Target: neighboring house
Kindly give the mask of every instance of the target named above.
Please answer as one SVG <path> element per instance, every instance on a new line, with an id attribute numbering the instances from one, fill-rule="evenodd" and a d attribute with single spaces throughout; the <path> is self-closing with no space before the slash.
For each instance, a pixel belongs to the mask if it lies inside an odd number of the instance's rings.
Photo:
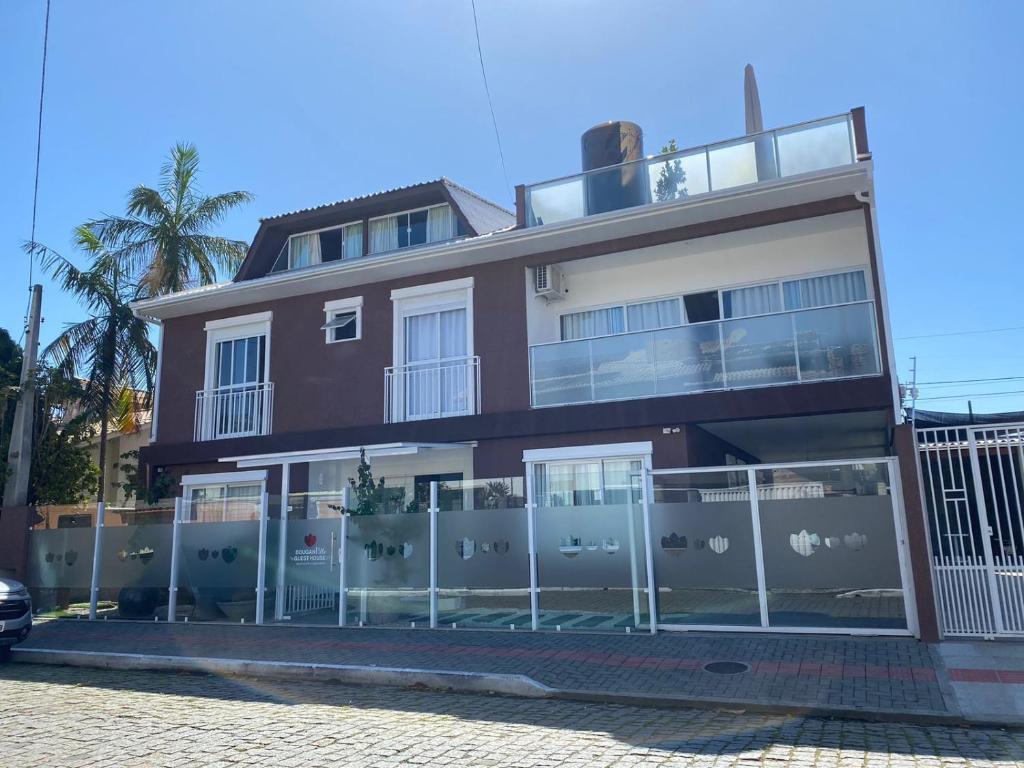
<path id="1" fill-rule="evenodd" d="M 928 578 L 919 518 L 904 512 L 899 471 L 916 479 L 913 449 L 898 456 L 894 435 L 901 421 L 874 207 L 873 172 L 862 111 L 646 160 L 638 128 L 625 122 L 597 126 L 584 139 L 586 173 L 516 188 L 516 211 L 509 211 L 444 178 L 263 219 L 234 281 L 137 303 L 136 314 L 162 324 L 159 377 L 150 444 L 141 452 L 150 472 L 172 472 L 191 501 L 258 499 L 262 492 L 304 494 L 289 510 L 293 519 L 327 515 L 323 501 L 339 498 L 365 447 L 375 473 L 410 499 L 423 499 L 431 481 L 509 480 L 538 511 L 636 502 L 641 475 L 652 483 L 654 563 L 662 625 L 917 633 L 931 593 L 915 603 L 912 581 Z M 589 542 L 539 526 L 540 556 L 575 557 Z M 680 553 L 699 551 L 730 566 L 691 570 Z M 219 519 L 231 519 L 233 506 L 216 503 Z M 599 546 L 612 555 L 621 543 L 608 537 Z M 706 603 L 688 602 L 692 583 Z M 690 516 L 702 502 L 709 516 Z"/>
<path id="2" fill-rule="evenodd" d="M 123 459 L 124 454 L 142 449 L 150 443 L 152 416 L 151 410 L 138 413 L 136 428 L 125 431 L 109 431 L 107 444 L 105 481 L 107 486 L 105 494 L 107 506 L 119 508 L 134 507 L 137 500 L 134 495 L 129 499 L 122 485 L 128 481 L 123 468 L 124 463 L 135 463 L 135 459 Z M 89 451 L 90 458 L 94 465 L 99 466 L 99 439 L 98 433 L 86 443 Z"/>

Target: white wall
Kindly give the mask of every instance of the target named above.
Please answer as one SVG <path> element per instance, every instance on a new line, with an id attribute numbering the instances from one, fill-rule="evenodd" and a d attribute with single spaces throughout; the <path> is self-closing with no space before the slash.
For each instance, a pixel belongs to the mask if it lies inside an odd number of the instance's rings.
<path id="1" fill-rule="evenodd" d="M 547 303 L 532 296 L 531 275 L 526 274 L 528 339 L 530 344 L 559 341 L 559 315 L 570 312 L 629 301 L 669 296 L 759 282 L 773 279 L 859 267 L 868 268 L 869 256 L 867 235 L 862 212 L 854 211 L 611 254 L 561 264 L 568 292 L 563 300 Z"/>

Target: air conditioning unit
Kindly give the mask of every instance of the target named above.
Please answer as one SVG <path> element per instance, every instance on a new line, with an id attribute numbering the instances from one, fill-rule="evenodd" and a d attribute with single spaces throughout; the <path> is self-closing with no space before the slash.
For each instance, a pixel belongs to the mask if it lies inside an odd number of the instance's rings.
<path id="1" fill-rule="evenodd" d="M 535 296 L 543 298 L 547 301 L 564 299 L 563 285 L 564 277 L 560 268 L 556 266 L 542 265 L 534 268 L 533 272 Z"/>

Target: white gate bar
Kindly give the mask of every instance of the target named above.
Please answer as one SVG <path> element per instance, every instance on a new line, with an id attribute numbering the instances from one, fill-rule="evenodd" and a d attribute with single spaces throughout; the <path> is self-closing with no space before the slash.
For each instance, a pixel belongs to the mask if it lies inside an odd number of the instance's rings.
<path id="1" fill-rule="evenodd" d="M 429 535 L 430 547 L 429 570 L 429 618 L 430 628 L 437 628 L 438 618 L 437 558 L 437 532 L 438 500 L 438 480 L 430 481 L 429 500 Z"/>
<path id="2" fill-rule="evenodd" d="M 278 562 L 276 572 L 276 594 L 274 614 L 276 621 L 282 621 L 285 614 L 284 598 L 286 579 L 288 515 L 289 510 L 290 480 L 290 464 L 286 462 L 281 465 L 280 508 L 278 554 L 277 552 Z"/>
<path id="3" fill-rule="evenodd" d="M 182 497 L 176 497 L 174 501 L 174 515 L 172 525 L 172 543 L 169 582 L 167 621 L 172 622 L 176 621 L 179 570 L 179 552 L 180 532 L 184 503 Z"/>
<path id="4" fill-rule="evenodd" d="M 1002 633 L 1004 628 L 1001 602 L 993 566 L 993 554 L 991 546 L 991 526 L 982 484 L 977 442 L 973 431 L 968 431 L 968 437 L 970 449 L 970 460 L 974 479 L 981 538 L 987 568 L 987 572 L 995 629 L 997 633 Z"/>
<path id="5" fill-rule="evenodd" d="M 533 478 L 534 464 L 529 461 L 526 465 L 526 504 L 530 583 L 531 629 L 535 631 L 539 629 L 538 578 L 537 563 L 535 513 L 536 506 L 534 495 Z"/>
<path id="6" fill-rule="evenodd" d="M 769 621 L 763 549 L 759 511 L 759 502 L 757 488 L 756 471 L 752 469 L 746 471 L 750 498 L 750 507 L 753 536 L 755 562 L 761 627 L 768 628 Z"/>
<path id="7" fill-rule="evenodd" d="M 897 549 L 907 626 L 915 638 L 920 636 L 919 616 L 917 610 L 916 591 L 910 559 L 902 481 L 898 458 L 894 457 L 889 460 L 889 493 L 893 501 L 892 508 L 897 544 Z"/>
<path id="8" fill-rule="evenodd" d="M 347 548 L 349 513 L 351 498 L 351 486 L 345 486 L 342 491 L 342 514 L 340 524 L 340 543 L 338 555 L 339 563 L 339 608 L 338 625 L 344 627 L 347 623 Z"/>
<path id="9" fill-rule="evenodd" d="M 89 619 L 96 620 L 97 612 L 99 585 L 101 566 L 103 530 L 105 521 L 105 502 L 97 502 L 96 523 L 94 538 L 94 548 L 90 590 Z"/>
<path id="10" fill-rule="evenodd" d="M 651 530 L 649 509 L 650 499 L 648 493 L 650 466 L 650 455 L 648 454 L 644 459 L 641 494 L 645 549 L 650 634 L 657 634 L 657 616 L 656 589 Z M 630 520 L 630 530 L 632 531 L 634 521 Z"/>
<path id="11" fill-rule="evenodd" d="M 259 524 L 258 550 L 257 557 L 256 611 L 256 625 L 264 624 L 265 593 L 266 589 L 266 575 L 265 571 L 266 561 L 266 544 L 269 508 L 269 497 L 266 491 L 264 483 L 261 499 L 262 503 Z"/>

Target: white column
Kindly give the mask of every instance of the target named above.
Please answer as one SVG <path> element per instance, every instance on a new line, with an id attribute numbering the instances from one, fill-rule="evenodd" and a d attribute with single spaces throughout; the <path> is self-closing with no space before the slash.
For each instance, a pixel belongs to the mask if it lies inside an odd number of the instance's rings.
<path id="1" fill-rule="evenodd" d="M 287 546 L 288 514 L 290 508 L 288 502 L 290 491 L 290 464 L 285 462 L 282 466 L 280 517 L 279 525 L 278 560 L 276 574 L 276 594 L 274 615 L 276 621 L 282 621 L 284 616 L 286 580 Z"/>
<path id="2" fill-rule="evenodd" d="M 756 472 L 753 468 L 747 470 L 750 503 L 756 573 L 759 601 L 760 619 L 762 628 L 767 628 L 769 624 L 764 562 L 759 511 L 759 505 L 756 476 Z"/>
<path id="3" fill-rule="evenodd" d="M 657 617 L 656 590 L 649 507 L 650 502 L 648 489 L 651 476 L 650 455 L 644 458 L 642 493 L 642 509 L 645 544 L 648 591 L 648 601 L 650 632 L 654 635 L 657 631 Z"/>
<path id="4" fill-rule="evenodd" d="M 429 517 L 430 559 L 429 588 L 429 605 L 430 627 L 436 629 L 438 620 L 437 560 L 437 518 L 439 510 L 438 505 L 438 481 L 431 481 L 430 486 Z"/>
<path id="5" fill-rule="evenodd" d="M 535 466 L 531 463 L 527 463 L 525 480 L 526 488 L 526 512 L 527 516 L 530 583 L 531 629 L 535 631 L 539 629 L 539 613 L 536 540 L 535 533 L 535 507 L 533 481 L 533 471 Z"/>
<path id="6" fill-rule="evenodd" d="M 264 624 L 264 616 L 266 585 L 266 545 L 269 504 L 269 498 L 266 492 L 264 483 L 264 491 L 262 495 L 262 504 L 260 516 L 258 544 L 256 599 L 256 625 Z"/>
<path id="7" fill-rule="evenodd" d="M 174 622 L 176 618 L 179 572 L 179 552 L 180 530 L 183 508 L 183 501 L 182 497 L 176 497 L 174 508 L 174 516 L 172 524 L 172 543 L 169 582 L 169 588 L 167 622 Z"/>
<path id="8" fill-rule="evenodd" d="M 100 574 L 102 565 L 102 543 L 105 515 L 105 502 L 98 502 L 97 505 L 93 560 L 91 580 L 89 614 L 89 620 L 96 620 Z"/>
<path id="9" fill-rule="evenodd" d="M 349 513 L 351 497 L 351 488 L 347 486 L 342 489 L 342 504 L 343 510 L 341 520 L 339 555 L 339 613 L 338 624 L 343 627 L 347 625 L 347 546 Z"/>

